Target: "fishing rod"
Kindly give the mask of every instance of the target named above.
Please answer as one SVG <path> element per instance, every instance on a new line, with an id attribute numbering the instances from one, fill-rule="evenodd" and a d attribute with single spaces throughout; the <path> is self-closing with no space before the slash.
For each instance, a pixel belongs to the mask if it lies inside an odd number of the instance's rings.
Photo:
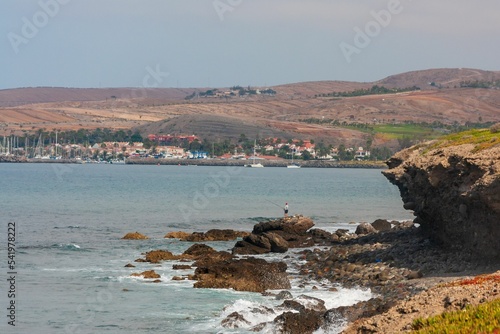
<path id="1" fill-rule="evenodd" d="M 266 199 L 267 202 L 272 203 L 272 204 L 277 206 L 281 208 L 282 209 L 284 209 L 284 207 L 280 206 L 280 205 L 275 203 L 271 201 Z"/>

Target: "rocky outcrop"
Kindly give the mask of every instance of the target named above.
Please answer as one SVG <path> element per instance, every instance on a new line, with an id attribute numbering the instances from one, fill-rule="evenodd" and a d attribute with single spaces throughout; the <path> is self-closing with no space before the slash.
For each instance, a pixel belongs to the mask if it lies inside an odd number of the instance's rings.
<path id="1" fill-rule="evenodd" d="M 147 253 L 145 258 L 146 262 L 155 263 L 160 263 L 161 261 L 174 260 L 178 259 L 179 257 L 168 251 L 164 250 L 154 250 Z"/>
<path id="2" fill-rule="evenodd" d="M 289 289 L 291 288 L 286 271 L 287 265 L 283 262 L 278 262 L 270 263 L 262 259 L 252 258 L 247 258 L 243 259 L 231 259 L 198 266 L 193 277 L 197 281 L 194 285 L 195 288 L 232 288 L 237 291 L 263 292 L 269 289 Z"/>
<path id="3" fill-rule="evenodd" d="M 406 209 L 413 210 L 416 217 L 414 222 L 420 224 L 424 233 L 434 240 L 447 247 L 460 249 L 464 252 L 473 253 L 482 258 L 498 258 L 500 254 L 500 179 L 500 147 L 493 147 L 488 149 L 477 151 L 477 146 L 469 144 L 432 149 L 432 144 L 421 147 L 415 146 L 400 152 L 388 161 L 389 170 L 382 172 L 392 183 L 398 186 Z"/>
<path id="4" fill-rule="evenodd" d="M 206 232 L 198 232 L 188 233 L 180 231 L 178 232 L 170 232 L 166 234 L 164 238 L 176 238 L 185 241 L 195 242 L 216 241 L 227 241 L 234 240 L 240 237 L 244 237 L 248 235 L 248 232 L 231 230 L 232 229 L 223 229 L 225 230 L 217 229 L 213 229 Z"/>
<path id="5" fill-rule="evenodd" d="M 138 232 L 129 232 L 131 233 L 127 233 L 122 239 L 127 240 L 144 240 L 149 239 L 148 237 Z"/>
<path id="6" fill-rule="evenodd" d="M 283 218 L 259 223 L 254 226 L 252 233 L 244 237 L 243 240 L 238 241 L 232 250 L 233 254 L 260 254 L 272 252 L 276 252 L 281 253 L 286 252 L 289 248 L 306 247 L 314 245 L 314 238 L 306 232 L 315 225 L 310 218 L 298 215 L 296 216 Z"/>
<path id="7" fill-rule="evenodd" d="M 141 273 L 133 273 L 129 276 L 142 277 L 146 279 L 156 279 L 162 277 L 153 270 L 148 270 L 150 271 L 145 271 Z"/>

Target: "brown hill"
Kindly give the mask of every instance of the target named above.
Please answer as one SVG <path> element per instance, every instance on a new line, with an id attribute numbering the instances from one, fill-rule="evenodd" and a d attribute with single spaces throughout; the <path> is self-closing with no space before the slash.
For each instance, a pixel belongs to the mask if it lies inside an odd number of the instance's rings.
<path id="1" fill-rule="evenodd" d="M 40 87 L 34 88 L 21 88 L 0 90 L 0 107 L 9 107 L 29 104 L 53 102 L 82 101 L 102 101 L 118 99 L 128 99 L 141 98 L 168 100 L 178 100 L 182 99 L 193 91 L 193 89 L 187 88 L 178 89 L 174 88 L 80 88 L 41 87 Z"/>
<path id="2" fill-rule="evenodd" d="M 404 88 L 416 85 L 422 89 L 437 89 L 437 87 L 451 88 L 455 87 L 459 87 L 461 82 L 466 81 L 489 81 L 500 80 L 500 71 L 487 71 L 475 69 L 458 68 L 443 69 L 432 69 L 408 72 L 390 76 L 376 82 L 376 84 L 382 85 L 387 87 Z"/>
<path id="3" fill-rule="evenodd" d="M 251 96 L 226 98 L 203 98 L 186 101 L 184 97 L 192 93 L 194 89 L 150 89 L 146 91 L 117 88 L 111 89 L 28 88 L 0 91 L 0 104 L 55 100 L 58 102 L 37 103 L 0 108 L 0 135 L 33 132 L 38 129 L 55 130 L 109 128 L 134 128 L 146 135 L 150 133 L 194 133 L 200 136 L 219 138 L 237 137 L 242 133 L 251 136 L 267 137 L 272 136 L 322 139 L 331 143 L 343 142 L 355 145 L 365 145 L 366 133 L 344 128 L 337 128 L 327 124 L 305 124 L 304 119 L 330 119 L 348 123 L 362 123 L 379 124 L 408 122 L 440 122 L 446 124 L 473 122 L 500 122 L 500 89 L 445 88 L 402 93 L 341 98 L 315 97 L 319 94 L 367 88 L 376 83 L 323 81 L 290 84 L 272 87 L 277 91 L 276 96 L 255 95 Z M 411 72 L 389 77 L 375 84 L 408 87 L 432 80 L 442 85 L 477 80 L 496 80 L 500 72 L 492 72 L 477 70 L 441 69 Z M 377 137 L 374 144 L 382 144 L 387 139 Z"/>

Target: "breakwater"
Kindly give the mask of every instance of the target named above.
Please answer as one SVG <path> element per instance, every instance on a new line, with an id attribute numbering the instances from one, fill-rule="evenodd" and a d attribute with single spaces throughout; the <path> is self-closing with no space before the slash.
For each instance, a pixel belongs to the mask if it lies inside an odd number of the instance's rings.
<path id="1" fill-rule="evenodd" d="M 243 166 L 253 163 L 249 160 L 242 160 L 232 159 L 228 160 L 220 159 L 166 159 L 144 158 L 130 158 L 126 160 L 126 164 L 151 165 L 170 165 L 193 166 Z M 334 161 L 312 160 L 307 161 L 302 161 L 299 163 L 301 167 L 306 168 L 381 168 L 386 168 L 385 162 L 371 161 Z M 264 167 L 285 167 L 291 163 L 285 160 L 258 160 Z"/>

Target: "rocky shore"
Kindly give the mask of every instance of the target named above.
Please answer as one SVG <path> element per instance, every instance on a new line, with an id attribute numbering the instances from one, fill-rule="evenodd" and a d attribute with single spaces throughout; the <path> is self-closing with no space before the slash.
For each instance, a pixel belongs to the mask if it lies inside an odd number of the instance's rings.
<path id="1" fill-rule="evenodd" d="M 397 333 L 412 330 L 411 321 L 416 318 L 500 297 L 500 271 L 498 281 L 486 280 L 487 285 L 479 286 L 443 285 L 444 283 L 482 273 L 493 273 L 500 268 L 499 263 L 490 259 L 482 261 L 451 249 L 444 250 L 434 243 L 412 222 L 393 222 L 378 220 L 370 224 L 362 223 L 357 226 L 356 234 L 341 229 L 333 233 L 313 228 L 314 222 L 307 217 L 296 216 L 256 224 L 251 233 L 244 233 L 212 230 L 208 236 L 227 236 L 227 240 L 234 240 L 235 234 L 240 237 L 231 250 L 218 252 L 203 244 L 195 244 L 182 254 L 175 255 L 165 250 L 157 250 L 146 253 L 144 258 L 135 261 L 155 263 L 172 260 L 189 261 L 193 264 L 173 265 L 182 272 L 174 280 L 193 279 L 195 288 L 229 288 L 268 294 L 269 289 L 279 289 L 283 292 L 274 297 L 285 300 L 271 325 L 284 333 L 311 333 L 321 328 L 326 329 L 334 323 L 346 321 L 351 324 L 345 329 L 345 333 Z M 323 289 L 335 289 L 339 286 L 369 288 L 374 292 L 376 297 L 352 306 L 327 310 L 322 301 L 305 295 L 294 299 L 287 291 L 290 287 L 287 271 L 291 269 L 301 274 L 301 284 L 307 286 L 312 281 L 320 281 Z M 282 253 L 287 257 L 297 258 L 296 267 L 290 268 L 283 262 L 269 262 L 252 256 L 269 252 Z M 245 325 L 245 320 L 242 314 L 232 314 L 223 321 L 222 326 L 232 328 Z M 201 233 L 187 234 L 170 233 L 165 237 L 181 237 L 185 240 L 207 240 Z M 154 272 L 134 273 L 155 279 Z M 251 329 L 257 332 L 269 324 L 263 323 Z M 184 269 L 195 269 L 193 274 L 181 274 Z M 473 296 L 465 296 L 474 289 Z M 269 309 L 260 312 L 274 312 Z"/>
<path id="2" fill-rule="evenodd" d="M 484 149 L 481 147 L 486 143 L 454 145 L 444 142 L 432 142 L 407 149 L 398 153 L 388 161 L 389 170 L 382 171 L 384 175 L 393 183 L 399 187 L 405 208 L 413 211 L 416 217 L 415 222 L 421 225 L 423 233 L 444 247 L 460 249 L 464 253 L 472 253 L 479 258 L 500 258 L 500 167 L 500 147 L 496 146 Z M 500 141 L 500 133 L 494 138 L 492 133 L 486 144 L 494 143 Z M 471 140 L 471 135 L 459 136 L 459 141 Z"/>

